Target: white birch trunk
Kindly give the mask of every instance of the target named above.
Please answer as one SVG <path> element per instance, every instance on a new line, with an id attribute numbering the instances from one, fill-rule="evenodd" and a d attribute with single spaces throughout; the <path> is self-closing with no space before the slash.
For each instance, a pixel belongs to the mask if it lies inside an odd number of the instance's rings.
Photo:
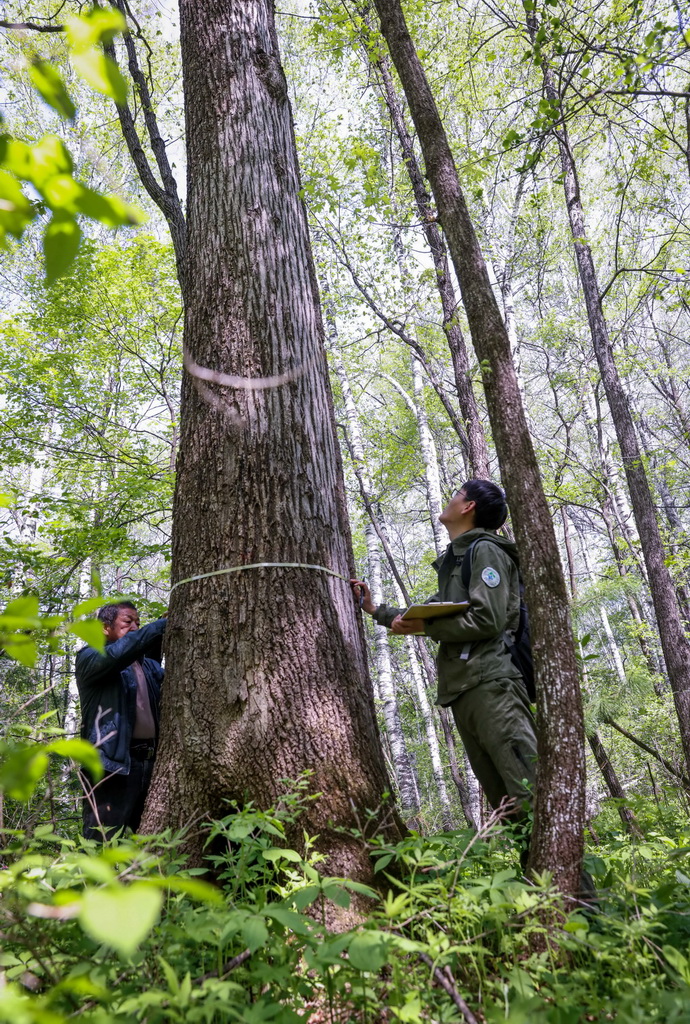
<path id="1" fill-rule="evenodd" d="M 420 808 L 419 790 L 415 773 L 407 748 L 399 712 L 391 665 L 388 632 L 384 626 L 374 625 L 375 660 L 377 672 L 376 684 L 381 705 L 403 812 L 407 816 L 417 814 Z M 353 457 L 360 463 L 367 490 L 370 491 L 366 468 L 364 445 L 355 402 L 350 383 L 337 343 L 337 329 L 332 315 L 327 311 L 329 331 L 329 347 L 334 371 L 341 387 L 347 422 L 347 426 Z M 365 525 L 365 534 L 370 588 L 373 600 L 377 605 L 383 601 L 383 590 L 381 576 L 381 560 L 378 538 L 372 523 L 369 519 Z"/>

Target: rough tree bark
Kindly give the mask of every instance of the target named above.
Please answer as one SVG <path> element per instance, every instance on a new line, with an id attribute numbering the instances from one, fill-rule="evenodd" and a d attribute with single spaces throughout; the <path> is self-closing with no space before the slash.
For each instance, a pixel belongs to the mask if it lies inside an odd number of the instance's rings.
<path id="1" fill-rule="evenodd" d="M 279 56 L 271 0 L 211 0 L 204 4 L 180 0 L 188 169 L 188 233 L 185 337 L 188 367 L 183 381 L 180 450 L 174 506 L 172 581 L 250 562 L 295 562 L 321 565 L 348 577 L 353 567 L 340 459 L 323 343 L 323 328 L 298 170 L 290 106 Z M 348 584 L 326 573 L 302 568 L 260 568 L 186 583 L 172 591 L 167 640 L 168 674 L 163 712 L 161 747 L 144 822 L 146 830 L 182 826 L 199 817 L 227 813 L 227 800 L 270 806 L 285 790 L 284 779 L 312 770 L 311 791 L 322 795 L 307 807 L 295 831 L 320 835 L 316 846 L 328 856 L 327 872 L 366 879 L 371 872 L 365 845 L 346 835 L 348 827 L 366 827 L 368 809 L 391 838 L 401 835 L 399 819 L 382 805 L 387 784 L 362 636 Z"/>
<path id="2" fill-rule="evenodd" d="M 535 806 L 535 823 L 529 867 L 539 870 L 551 870 L 561 891 L 574 893 L 578 890 L 583 847 L 584 799 L 584 733 L 581 701 L 567 595 L 558 548 L 522 406 L 507 335 L 464 198 L 448 142 L 431 90 L 411 39 L 398 0 L 375 0 L 382 31 L 403 86 L 422 149 L 426 170 L 460 286 L 475 349 L 480 363 L 492 430 L 515 528 L 530 608 L 538 690 L 539 765 Z"/>
<path id="3" fill-rule="evenodd" d="M 670 684 L 672 689 L 686 765 L 690 773 L 690 643 L 686 637 L 673 581 L 665 562 L 665 553 L 648 479 L 628 399 L 618 373 L 602 303 L 602 295 L 591 248 L 589 244 L 577 168 L 564 116 L 553 132 L 559 147 L 564 192 L 578 271 L 583 291 L 592 342 L 620 450 L 635 520 L 640 539 Z M 561 99 L 546 61 L 542 65 L 544 90 L 547 97 L 561 113 Z M 538 27 L 536 16 L 529 14 L 526 25 L 533 41 Z"/>

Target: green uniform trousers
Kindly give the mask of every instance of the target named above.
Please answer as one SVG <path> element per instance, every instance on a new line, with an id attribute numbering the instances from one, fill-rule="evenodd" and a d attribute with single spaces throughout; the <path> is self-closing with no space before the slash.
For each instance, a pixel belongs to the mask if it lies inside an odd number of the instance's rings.
<path id="1" fill-rule="evenodd" d="M 472 768 L 492 808 L 497 809 L 505 798 L 510 798 L 514 803 L 516 810 L 532 803 L 536 769 L 537 745 L 534 722 L 524 684 L 515 678 L 502 678 L 480 683 L 461 694 L 450 706 Z"/>

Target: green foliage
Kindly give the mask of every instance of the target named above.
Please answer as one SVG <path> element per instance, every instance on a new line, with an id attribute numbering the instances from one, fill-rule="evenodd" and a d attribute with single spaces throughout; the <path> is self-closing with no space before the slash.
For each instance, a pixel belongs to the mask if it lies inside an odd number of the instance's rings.
<path id="1" fill-rule="evenodd" d="M 46 211 L 52 213 L 43 235 L 46 282 L 52 283 L 67 270 L 72 263 L 81 239 L 78 217 L 84 216 L 110 227 L 139 224 L 144 217 L 136 208 L 115 197 L 108 197 L 75 179 L 73 160 L 62 140 L 57 135 L 47 134 L 35 144 L 24 142 L 7 133 L 0 133 L 0 248 L 7 248 L 7 235 L 20 239 L 29 225 Z M 126 29 L 125 19 L 117 9 L 96 7 L 82 15 L 70 17 L 66 24 L 73 66 L 90 86 L 121 104 L 127 100 L 127 86 L 115 63 L 99 49 L 103 43 L 111 42 L 115 34 Z M 42 57 L 33 54 L 28 61 L 29 78 L 42 99 L 64 119 L 73 120 L 76 115 L 76 107 L 58 70 Z M 38 195 L 38 201 L 28 199 L 21 189 L 20 182 L 28 183 Z"/>
<path id="2" fill-rule="evenodd" d="M 103 848 L 57 834 L 50 826 L 6 837 L 0 881 L 0 919 L 5 940 L 0 962 L 7 984 L 0 992 L 0 1020 L 63 1023 L 73 1013 L 93 1022 L 244 1021 L 307 1022 L 316 1012 L 331 1020 L 377 1019 L 383 1006 L 391 1019 L 417 1024 L 433 1019 L 451 1024 L 463 1020 L 451 993 L 436 983 L 439 971 L 476 1014 L 489 1021 L 544 1021 L 608 1020 L 613 1007 L 618 1021 L 687 1021 L 690 890 L 690 837 L 684 833 L 651 831 L 639 845 L 615 834 L 587 860 L 601 893 L 598 910 L 564 909 L 547 883 L 534 887 L 522 881 L 508 837 L 501 832 L 477 837 L 460 830 L 371 849 L 381 892 L 319 874 L 311 840 L 305 836 L 301 853 L 290 846 L 285 835 L 297 826 L 306 788 L 298 782 L 275 810 L 237 809 L 209 826 L 209 864 L 215 886 L 200 877 L 207 868 L 185 868 L 182 836 L 167 835 L 108 844 Z M 351 894 L 370 900 L 362 922 L 335 932 L 327 924 L 334 912 L 348 908 Z"/>
<path id="3" fill-rule="evenodd" d="M 101 622 L 94 618 L 83 618 L 105 603 L 104 598 L 100 596 L 81 601 L 68 612 L 58 615 L 41 615 L 39 611 L 39 598 L 35 595 L 25 595 L 11 601 L 0 614 L 0 646 L 5 653 L 30 669 L 34 666 L 39 655 L 39 641 L 50 652 L 62 652 L 64 645 L 65 634 L 72 634 L 99 650 L 103 650 L 105 641 Z M 113 603 L 132 599 L 131 595 L 109 595 L 108 600 Z"/>
<path id="4" fill-rule="evenodd" d="M 112 43 L 116 35 L 127 30 L 126 20 L 119 10 L 113 7 L 104 8 L 94 7 L 84 15 L 69 17 L 66 22 L 67 34 L 71 49 L 71 59 L 75 69 L 91 87 L 109 97 L 119 104 L 124 104 L 127 97 L 128 87 L 115 62 L 100 49 L 101 45 Z"/>

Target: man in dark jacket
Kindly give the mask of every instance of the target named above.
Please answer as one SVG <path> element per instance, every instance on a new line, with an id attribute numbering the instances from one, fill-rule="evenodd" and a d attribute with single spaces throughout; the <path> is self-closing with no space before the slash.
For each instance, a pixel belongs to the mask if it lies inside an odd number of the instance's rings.
<path id="1" fill-rule="evenodd" d="M 104 654 L 87 645 L 76 656 L 75 672 L 82 713 L 81 735 L 98 748 L 105 772 L 104 778 L 92 787 L 88 782 L 83 808 L 84 837 L 102 840 L 112 837 L 122 827 L 138 828 L 152 775 L 158 732 L 161 684 L 163 679 L 160 650 L 167 619 L 163 618 L 141 628 L 137 608 L 128 601 L 104 606 L 98 613 L 106 639 Z"/>
<path id="2" fill-rule="evenodd" d="M 352 581 L 356 594 L 364 596 L 362 607 L 379 623 L 399 634 L 424 633 L 438 642 L 438 704 L 450 707 L 474 771 L 493 808 L 499 808 L 519 819 L 530 802 L 535 778 L 537 747 L 534 724 L 525 686 L 506 646 L 503 635 L 518 627 L 520 609 L 519 580 L 515 545 L 494 533 L 505 521 L 508 510 L 500 487 L 486 480 L 472 480 L 465 484 L 441 513 L 440 520 L 448 530 L 450 543 L 443 558 L 434 563 L 438 576 L 439 589 L 429 602 L 469 602 L 469 607 L 461 614 L 429 619 L 402 620 L 402 610 L 372 603 L 368 589 L 361 581 Z M 472 544 L 470 586 L 463 584 L 462 562 Z"/>

